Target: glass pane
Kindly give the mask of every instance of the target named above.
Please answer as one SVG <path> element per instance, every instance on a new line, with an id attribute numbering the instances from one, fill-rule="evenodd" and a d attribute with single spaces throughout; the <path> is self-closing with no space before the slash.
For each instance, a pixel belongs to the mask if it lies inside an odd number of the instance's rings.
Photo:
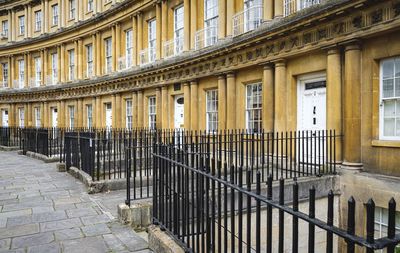
<path id="1" fill-rule="evenodd" d="M 396 58 L 398 59 L 395 59 L 395 75 L 396 77 L 400 77 L 400 58 Z"/>
<path id="2" fill-rule="evenodd" d="M 395 131 L 395 121 L 396 120 L 388 118 L 390 119 L 384 119 L 384 135 L 387 136 L 394 136 L 395 132 L 394 129 Z"/>
<path id="3" fill-rule="evenodd" d="M 400 97 L 400 78 L 396 78 L 395 81 L 395 95 L 396 97 Z"/>
<path id="4" fill-rule="evenodd" d="M 394 93 L 393 92 L 393 79 L 389 79 L 387 80 L 383 80 L 383 84 L 382 93 L 383 91 L 382 97 L 385 98 L 389 97 L 393 97 Z"/>
<path id="5" fill-rule="evenodd" d="M 388 101 L 384 101 L 384 117 L 394 117 L 395 115 L 395 110 L 396 102 L 394 100 L 390 100 Z"/>
<path id="6" fill-rule="evenodd" d="M 394 62 L 393 60 L 384 60 L 382 64 L 382 75 L 383 79 L 392 78 L 393 78 Z"/>

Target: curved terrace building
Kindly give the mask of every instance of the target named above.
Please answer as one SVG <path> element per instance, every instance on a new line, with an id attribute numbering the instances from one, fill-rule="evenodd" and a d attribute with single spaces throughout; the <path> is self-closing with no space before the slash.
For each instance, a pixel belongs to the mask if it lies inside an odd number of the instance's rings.
<path id="1" fill-rule="evenodd" d="M 53 0 L 0 0 L 0 7 L 0 105 L 2 126 L 41 127 L 178 128 L 201 130 L 247 129 L 253 132 L 261 130 L 280 132 L 284 131 L 331 129 L 344 136 L 337 143 L 337 158 L 345 168 L 363 168 L 364 172 L 400 177 L 400 12 L 400 0 L 371 1 L 367 0 Z M 390 186 L 385 176 L 362 178 L 357 184 L 344 180 L 353 193 L 382 196 L 382 205 L 391 195 L 400 194 L 400 189 Z M 374 193 L 365 190 L 366 185 L 377 186 Z M 363 206 L 356 210 L 362 214 Z"/>

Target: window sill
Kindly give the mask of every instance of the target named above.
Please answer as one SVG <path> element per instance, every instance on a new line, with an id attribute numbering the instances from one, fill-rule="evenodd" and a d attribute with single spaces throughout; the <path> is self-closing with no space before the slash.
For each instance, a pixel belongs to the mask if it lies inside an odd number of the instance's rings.
<path id="1" fill-rule="evenodd" d="M 389 147 L 400 148 L 400 141 L 398 140 L 372 140 L 371 145 L 374 147 Z"/>
<path id="2" fill-rule="evenodd" d="M 113 2 L 111 1 L 107 1 L 109 2 L 105 2 L 104 5 L 105 6 L 109 5 Z"/>

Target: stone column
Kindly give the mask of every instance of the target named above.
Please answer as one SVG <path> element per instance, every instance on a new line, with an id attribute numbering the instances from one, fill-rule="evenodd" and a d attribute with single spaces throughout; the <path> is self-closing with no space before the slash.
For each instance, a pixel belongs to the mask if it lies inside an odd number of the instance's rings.
<path id="1" fill-rule="evenodd" d="M 27 87 L 29 86 L 30 71 L 29 70 L 30 66 L 28 54 L 30 53 L 25 53 L 24 56 L 24 66 L 25 64 L 24 69 L 25 73 L 24 74 L 24 86 Z"/>
<path id="2" fill-rule="evenodd" d="M 11 42 L 13 39 L 13 34 L 15 33 L 14 29 L 15 30 L 13 19 L 13 12 L 12 10 L 8 10 L 8 18 L 9 22 L 8 20 L 9 25 L 8 38 L 8 42 Z"/>
<path id="3" fill-rule="evenodd" d="M 226 79 L 225 75 L 222 75 L 218 76 L 218 130 L 225 130 L 226 128 L 226 109 L 227 105 L 226 86 Z"/>
<path id="4" fill-rule="evenodd" d="M 346 45 L 345 52 L 345 63 L 344 86 L 344 120 L 343 124 L 344 128 L 343 153 L 344 159 L 343 166 L 356 168 L 362 166 L 361 155 L 361 52 L 360 45 L 356 44 Z"/>
<path id="5" fill-rule="evenodd" d="M 32 123 L 31 118 L 32 114 L 31 116 L 31 105 L 30 103 L 26 103 L 24 106 L 24 125 L 25 127 L 29 127 L 33 126 L 30 124 Z"/>
<path id="6" fill-rule="evenodd" d="M 14 68 L 12 58 L 12 56 L 10 56 L 9 55 L 8 60 L 9 73 L 7 81 L 8 83 L 8 87 L 12 88 L 13 86 L 12 82 L 13 78 L 12 73 L 14 72 L 12 71 Z"/>
<path id="7" fill-rule="evenodd" d="M 184 96 L 184 127 L 186 130 L 190 130 L 191 123 L 190 107 L 191 109 L 190 103 L 191 105 L 190 96 L 190 86 L 189 82 L 185 82 L 184 84 L 183 82 Z"/>
<path id="8" fill-rule="evenodd" d="M 328 49 L 327 56 L 327 130 L 335 130 L 337 135 L 341 135 L 342 131 L 342 79 L 341 58 L 341 54 L 340 50 L 336 48 L 331 48 L 333 49 Z M 336 161 L 342 161 L 341 146 L 341 139 L 336 137 Z"/>
<path id="9" fill-rule="evenodd" d="M 232 19 L 235 13 L 235 9 L 234 2 L 235 1 L 227 0 L 226 9 L 226 35 L 229 36 L 233 34 L 233 24 Z"/>
<path id="10" fill-rule="evenodd" d="M 269 132 L 273 132 L 274 130 L 274 71 L 273 66 L 269 65 L 265 65 L 263 69 L 263 75 L 262 98 L 262 108 L 263 112 L 262 116 L 263 122 L 263 127 L 265 131 Z"/>
<path id="11" fill-rule="evenodd" d="M 62 82 L 61 77 L 62 73 L 61 72 L 61 47 L 59 44 L 57 47 L 57 80 L 58 82 Z"/>
<path id="12" fill-rule="evenodd" d="M 162 4 L 161 8 L 162 16 L 161 14 L 162 19 L 161 40 L 161 45 L 167 41 L 168 25 L 168 11 L 167 2 L 166 0 L 162 0 Z M 163 46 L 161 46 L 161 55 L 163 55 L 165 54 Z"/>
<path id="13" fill-rule="evenodd" d="M 100 32 L 97 32 L 96 35 L 96 49 L 95 62 L 94 60 L 96 71 L 96 76 L 101 76 L 102 72 L 101 69 L 102 65 L 101 52 L 101 36 Z"/>
<path id="14" fill-rule="evenodd" d="M 77 116 L 77 122 L 76 127 L 84 127 L 83 122 L 84 121 L 83 118 L 84 118 L 83 111 L 83 100 L 84 99 L 80 98 L 78 99 L 77 100 L 77 106 L 76 110 Z"/>
<path id="15" fill-rule="evenodd" d="M 144 125 L 143 120 L 144 120 L 143 116 L 144 112 L 143 99 L 143 90 L 141 90 L 137 92 L 137 127 L 141 128 L 145 126 Z"/>
<path id="16" fill-rule="evenodd" d="M 98 98 L 94 97 L 92 99 L 92 127 L 97 127 L 98 122 L 97 121 L 96 117 L 97 99 Z"/>
<path id="17" fill-rule="evenodd" d="M 157 2 L 155 3 L 156 7 L 156 59 L 161 59 L 162 55 L 161 56 L 162 40 L 162 36 L 161 34 L 162 28 L 161 20 L 162 22 L 161 11 L 161 7 L 160 2 Z M 158 99 L 157 102 L 158 104 Z"/>
<path id="18" fill-rule="evenodd" d="M 218 16 L 219 14 L 218 21 L 218 38 L 221 39 L 225 37 L 226 37 L 226 0 L 218 0 Z"/>
<path id="19" fill-rule="evenodd" d="M 96 98 L 96 107 L 94 108 L 95 112 L 95 118 L 96 126 L 97 128 L 101 128 L 103 127 L 101 119 L 102 119 L 102 104 L 102 100 L 101 96 L 97 97 Z"/>
<path id="20" fill-rule="evenodd" d="M 41 66 L 41 86 L 44 86 L 45 80 L 46 76 L 45 78 L 44 67 L 44 57 L 45 59 L 44 55 L 45 55 L 44 49 L 42 50 L 40 50 L 40 54 Z M 33 68 L 35 73 L 35 79 L 36 77 L 36 72 L 35 68 L 36 68 L 35 64 L 33 64 Z"/>
<path id="21" fill-rule="evenodd" d="M 137 60 L 138 51 L 137 50 L 137 31 L 138 33 L 137 26 L 137 20 L 135 15 L 133 15 L 132 18 L 132 44 L 133 50 L 132 54 L 133 60 L 133 65 L 136 66 L 138 61 Z"/>
<path id="22" fill-rule="evenodd" d="M 118 22 L 115 26 L 115 61 L 116 65 L 115 70 L 119 69 L 118 64 L 119 59 L 121 56 L 121 24 L 119 23 Z M 114 44 L 114 41 L 111 42 Z"/>
<path id="23" fill-rule="evenodd" d="M 184 45 L 183 49 L 184 51 L 188 51 L 190 47 L 190 0 L 184 0 Z M 186 128 L 186 125 L 185 126 Z"/>
<path id="24" fill-rule="evenodd" d="M 79 51 L 78 40 L 75 40 L 74 43 L 74 59 L 75 63 L 74 68 L 74 73 L 73 80 L 68 80 L 71 81 L 76 81 L 74 80 L 78 79 L 78 74 L 79 76 L 78 72 L 79 60 Z"/>
<path id="25" fill-rule="evenodd" d="M 161 90 L 162 104 L 162 128 L 164 129 L 168 129 L 169 127 L 169 123 L 168 118 L 169 112 L 168 93 L 168 86 L 163 86 Z"/>
<path id="26" fill-rule="evenodd" d="M 286 63 L 284 60 L 280 60 L 275 63 L 275 93 L 274 91 L 275 99 L 274 105 L 275 107 L 275 123 L 274 130 L 278 132 L 285 131 L 287 130 L 287 92 L 286 85 L 287 87 L 286 80 Z"/>
<path id="27" fill-rule="evenodd" d="M 60 47 L 60 68 L 58 70 L 60 73 L 60 79 L 62 83 L 65 82 L 66 73 L 66 69 L 65 52 L 65 44 L 61 44 Z"/>
<path id="28" fill-rule="evenodd" d="M 283 0 L 274 0 L 274 18 L 282 17 L 283 15 Z"/>
<path id="29" fill-rule="evenodd" d="M 48 66 L 48 50 L 46 47 L 43 51 L 42 66 L 43 66 L 42 73 L 43 73 L 42 86 L 47 85 Z"/>
<path id="30" fill-rule="evenodd" d="M 197 12 L 199 11 L 197 8 L 197 0 L 191 0 L 190 7 L 190 35 L 189 33 L 190 39 L 190 48 L 193 49 L 195 48 L 195 34 L 197 30 Z"/>
<path id="31" fill-rule="evenodd" d="M 158 87 L 156 89 L 156 127 L 157 129 L 161 129 L 162 127 L 162 120 L 164 112 L 162 110 L 162 103 L 164 103 L 163 99 L 162 101 L 161 89 L 162 88 Z"/>
<path id="32" fill-rule="evenodd" d="M 133 92 L 132 95 L 132 126 L 133 128 L 137 128 L 138 126 L 138 107 L 137 96 L 137 92 Z"/>
<path id="33" fill-rule="evenodd" d="M 112 108 L 112 128 L 117 128 L 117 120 L 116 113 L 117 115 L 116 106 L 116 94 L 112 94 L 112 100 L 111 104 Z"/>
<path id="34" fill-rule="evenodd" d="M 227 103 L 226 110 L 227 111 L 226 118 L 226 128 L 229 129 L 236 129 L 236 112 L 237 114 L 236 107 L 236 84 L 235 73 L 231 72 L 227 74 L 226 79 L 227 77 L 226 92 Z"/>
<path id="35" fill-rule="evenodd" d="M 32 32 L 33 28 L 32 27 L 34 23 L 33 19 L 32 18 L 33 14 L 31 5 L 29 4 L 27 4 L 25 8 L 27 8 L 27 15 L 25 16 L 26 18 L 26 35 L 28 38 L 32 37 Z M 44 28 L 42 23 L 42 33 Z M 43 10 L 42 8 L 42 12 L 43 14 Z"/>
<path id="36" fill-rule="evenodd" d="M 115 114 L 113 114 L 113 118 L 115 118 L 115 128 L 121 128 L 122 126 L 122 119 L 121 102 L 121 95 L 122 94 L 118 93 L 116 94 L 115 95 L 115 106 L 113 104 L 113 108 L 115 107 Z"/>
<path id="37" fill-rule="evenodd" d="M 9 78 L 11 82 L 10 83 L 10 88 L 16 88 L 14 83 L 15 75 L 15 69 L 16 71 L 15 64 L 15 56 L 13 55 L 11 55 L 9 60 L 11 64 L 10 65 L 10 76 Z"/>
<path id="38" fill-rule="evenodd" d="M 28 33 L 29 29 L 27 29 L 29 26 L 29 22 L 30 22 L 28 18 L 28 7 L 26 6 L 24 6 L 24 12 L 25 26 L 25 30 L 24 37 L 25 39 L 28 38 Z"/>
<path id="39" fill-rule="evenodd" d="M 49 24 L 49 15 L 50 17 L 49 12 L 50 14 L 49 7 L 49 0 L 45 0 L 45 10 L 43 14 L 44 24 L 44 33 L 48 33 L 50 25 Z"/>
<path id="40" fill-rule="evenodd" d="M 77 79 L 79 80 L 83 79 L 83 42 L 81 38 L 79 38 L 77 42 L 77 66 L 78 64 Z"/>
<path id="41" fill-rule="evenodd" d="M 199 108 L 198 101 L 198 82 L 196 81 L 191 81 L 190 84 L 190 113 L 191 125 L 190 129 L 193 130 L 199 130 L 199 126 L 198 119 L 199 115 L 198 114 L 198 106 Z M 185 103 L 186 105 L 186 100 Z"/>
<path id="42" fill-rule="evenodd" d="M 138 61 L 140 64 L 140 59 L 139 54 L 140 56 L 140 51 L 144 48 L 142 47 L 143 43 L 143 17 L 141 12 L 138 12 L 137 15 L 137 50 L 137 56 L 139 60 Z"/>
<path id="43" fill-rule="evenodd" d="M 116 71 L 116 63 L 117 59 L 116 52 L 116 26 L 118 25 L 115 25 L 111 27 L 112 35 L 111 39 L 112 51 L 112 63 L 111 70 L 112 72 Z"/>
<path id="44" fill-rule="evenodd" d="M 13 127 L 17 126 L 15 118 L 16 118 L 17 111 L 16 113 L 15 108 L 15 104 L 10 104 L 9 120 L 9 126 Z"/>
<path id="45" fill-rule="evenodd" d="M 267 21 L 271 21 L 273 19 L 274 7 L 274 0 L 263 0 L 263 10 L 264 20 Z"/>

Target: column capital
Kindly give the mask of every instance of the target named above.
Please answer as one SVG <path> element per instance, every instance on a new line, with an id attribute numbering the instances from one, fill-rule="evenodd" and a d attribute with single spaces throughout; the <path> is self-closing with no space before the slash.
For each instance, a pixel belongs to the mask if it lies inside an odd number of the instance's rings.
<path id="1" fill-rule="evenodd" d="M 163 90 L 167 90 L 168 88 L 168 86 L 166 85 L 164 86 L 162 86 L 161 89 Z"/>
<path id="2" fill-rule="evenodd" d="M 361 44 L 362 44 L 361 40 L 355 39 L 347 41 L 346 41 L 340 44 L 341 45 L 345 46 L 345 51 L 354 50 L 360 50 L 361 48 Z"/>
<path id="3" fill-rule="evenodd" d="M 275 67 L 285 67 L 286 65 L 286 60 L 284 59 L 278 59 L 272 62 L 275 64 Z"/>
<path id="4" fill-rule="evenodd" d="M 190 85 L 197 85 L 198 84 L 198 80 L 196 79 L 191 80 L 189 81 Z"/>
<path id="5" fill-rule="evenodd" d="M 270 70 L 274 68 L 274 65 L 271 63 L 267 63 L 263 65 L 263 70 Z"/>
<path id="6" fill-rule="evenodd" d="M 226 74 L 218 74 L 217 76 L 219 81 L 220 80 L 221 80 L 226 78 Z"/>
<path id="7" fill-rule="evenodd" d="M 186 82 L 184 82 L 181 84 L 185 87 L 186 86 L 190 86 L 190 84 L 187 80 Z"/>
<path id="8" fill-rule="evenodd" d="M 233 71 L 228 72 L 226 74 L 226 78 L 234 78 L 235 76 L 235 72 Z"/>

